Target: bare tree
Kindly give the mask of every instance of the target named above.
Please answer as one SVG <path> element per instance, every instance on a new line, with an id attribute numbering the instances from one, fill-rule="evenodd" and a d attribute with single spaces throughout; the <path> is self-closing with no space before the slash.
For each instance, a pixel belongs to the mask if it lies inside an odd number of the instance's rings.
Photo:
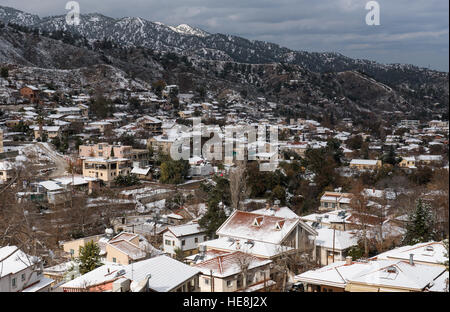
<path id="1" fill-rule="evenodd" d="M 368 206 L 368 200 L 364 193 L 364 186 L 361 180 L 358 180 L 354 185 L 351 192 L 353 195 L 351 199 L 350 205 L 357 219 L 358 226 L 359 230 L 359 234 L 364 244 L 364 254 L 366 258 L 369 253 L 368 230 L 370 226 L 369 219 L 370 218 Z"/>
<path id="2" fill-rule="evenodd" d="M 240 161 L 237 165 L 237 167 L 230 170 L 229 178 L 230 182 L 230 190 L 232 205 L 234 209 L 239 209 L 240 203 L 244 198 L 246 193 L 246 161 Z"/>
<path id="3" fill-rule="evenodd" d="M 254 257 L 247 253 L 248 252 L 239 251 L 236 255 L 236 261 L 239 266 L 241 275 L 242 277 L 243 285 L 242 290 L 244 290 L 245 291 L 248 287 L 248 281 L 247 279 L 248 275 L 248 271 L 251 263 L 252 263 L 253 258 Z"/>

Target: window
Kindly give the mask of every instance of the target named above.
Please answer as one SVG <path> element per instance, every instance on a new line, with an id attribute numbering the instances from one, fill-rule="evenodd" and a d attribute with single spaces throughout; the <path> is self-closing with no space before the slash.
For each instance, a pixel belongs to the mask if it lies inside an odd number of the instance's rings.
<path id="1" fill-rule="evenodd" d="M 21 275 L 21 281 L 25 281 L 25 273 Z"/>
<path id="2" fill-rule="evenodd" d="M 112 260 L 115 264 L 116 262 L 116 258 L 114 256 Z"/>
<path id="3" fill-rule="evenodd" d="M 198 243 L 198 239 L 199 238 L 195 237 L 195 243 Z"/>
<path id="4" fill-rule="evenodd" d="M 209 278 L 204 278 L 204 283 L 207 285 L 209 285 Z"/>
<path id="5" fill-rule="evenodd" d="M 227 282 L 227 287 L 232 287 L 232 282 L 233 281 L 229 280 Z"/>
<path id="6" fill-rule="evenodd" d="M 16 278 L 13 278 L 12 281 L 12 287 L 15 288 L 16 286 Z"/>
<path id="7" fill-rule="evenodd" d="M 205 241 L 207 241 L 207 236 L 204 236 L 203 239 Z"/>
<path id="8" fill-rule="evenodd" d="M 185 246 L 185 240 L 182 240 L 182 246 Z"/>
<path id="9" fill-rule="evenodd" d="M 70 249 L 70 253 L 73 257 L 74 253 L 74 249 Z"/>
<path id="10" fill-rule="evenodd" d="M 171 241 L 169 240 L 165 240 L 165 244 L 170 246 L 171 245 Z"/>

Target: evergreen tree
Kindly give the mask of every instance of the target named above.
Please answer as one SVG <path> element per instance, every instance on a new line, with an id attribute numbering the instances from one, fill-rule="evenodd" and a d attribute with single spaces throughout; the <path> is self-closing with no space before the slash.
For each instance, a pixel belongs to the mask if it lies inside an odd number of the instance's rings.
<path id="1" fill-rule="evenodd" d="M 178 184 L 183 183 L 185 178 L 188 174 L 189 164 L 187 160 L 180 160 L 176 161 L 172 160 L 169 160 L 161 163 L 160 170 L 161 174 L 160 178 L 160 182 L 163 183 L 174 184 Z"/>
<path id="2" fill-rule="evenodd" d="M 7 79 L 9 75 L 9 71 L 8 68 L 4 67 L 1 68 L 1 72 L 0 74 L 2 78 Z"/>
<path id="3" fill-rule="evenodd" d="M 390 148 L 388 152 L 383 158 L 383 162 L 389 164 L 393 165 L 394 167 L 397 163 L 397 160 L 395 151 L 393 146 L 390 146 Z"/>
<path id="4" fill-rule="evenodd" d="M 420 198 L 417 203 L 416 208 L 413 213 L 409 217 L 409 221 L 406 229 L 407 231 L 404 238 L 403 243 L 406 245 L 411 245 L 423 242 L 427 242 L 433 239 L 434 235 L 433 224 L 433 218 L 430 205 L 426 203 L 425 204 Z"/>
<path id="5" fill-rule="evenodd" d="M 215 237 L 215 233 L 218 228 L 222 225 L 227 218 L 225 213 L 223 209 L 219 206 L 217 200 L 212 201 L 208 202 L 208 207 L 207 211 L 203 217 L 198 222 L 201 227 L 205 229 L 207 234 L 209 238 Z"/>
<path id="6" fill-rule="evenodd" d="M 84 247 L 80 245 L 79 252 L 79 256 L 78 260 L 80 264 L 79 266 L 79 270 L 82 275 L 89 272 L 102 265 L 100 258 L 100 250 L 99 245 L 90 240 Z"/>

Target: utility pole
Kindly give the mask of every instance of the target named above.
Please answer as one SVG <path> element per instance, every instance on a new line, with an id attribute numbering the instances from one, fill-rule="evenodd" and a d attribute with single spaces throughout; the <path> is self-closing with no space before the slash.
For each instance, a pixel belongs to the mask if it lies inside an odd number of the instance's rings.
<path id="1" fill-rule="evenodd" d="M 213 277 L 212 270 L 210 270 L 210 274 L 211 288 L 211 292 L 214 292 Z"/>

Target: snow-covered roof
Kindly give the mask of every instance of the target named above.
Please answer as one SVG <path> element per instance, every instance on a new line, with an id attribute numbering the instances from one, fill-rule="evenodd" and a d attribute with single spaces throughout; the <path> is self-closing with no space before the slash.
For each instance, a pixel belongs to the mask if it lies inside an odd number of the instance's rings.
<path id="1" fill-rule="evenodd" d="M 272 207 L 267 207 L 265 208 L 264 208 L 252 211 L 254 213 L 265 215 L 273 216 L 283 218 L 299 218 L 299 216 L 292 211 L 292 210 L 287 207 L 278 207 L 280 208 Z"/>
<path id="2" fill-rule="evenodd" d="M 10 162 L 6 161 L 0 161 L 0 170 L 12 170 L 13 168 L 12 164 Z"/>
<path id="3" fill-rule="evenodd" d="M 376 261 L 370 261 L 370 267 L 349 278 L 349 281 L 359 283 L 374 285 L 382 287 L 393 287 L 406 288 L 418 291 L 422 290 L 441 274 L 445 271 L 444 267 L 419 264 L 410 265 L 407 261 L 380 260 Z"/>
<path id="4" fill-rule="evenodd" d="M 343 288 L 349 283 L 367 284 L 373 286 L 406 288 L 418 291 L 422 290 L 441 274 L 446 268 L 435 266 L 418 264 L 410 265 L 407 261 L 395 260 L 374 260 L 370 261 L 359 261 L 348 264 L 344 261 L 336 262 L 316 270 L 311 270 L 295 276 L 295 280 L 308 283 L 320 285 L 325 285 Z"/>
<path id="5" fill-rule="evenodd" d="M 293 229 L 300 223 L 311 234 L 317 235 L 316 231 L 301 221 L 300 218 L 283 218 L 250 212 L 247 212 L 235 210 L 232 214 L 222 225 L 216 232 L 219 237 L 223 236 L 254 240 L 275 244 L 280 244 Z"/>
<path id="6" fill-rule="evenodd" d="M 85 288 L 91 286 L 97 285 L 99 284 L 117 279 L 117 273 L 125 267 L 123 265 L 117 264 L 108 263 L 97 268 L 64 284 L 60 287 L 65 288 Z"/>
<path id="7" fill-rule="evenodd" d="M 448 283 L 447 285 L 450 276 L 448 271 L 442 274 L 437 278 L 433 281 L 433 285 L 429 288 L 429 291 L 434 292 L 448 292 Z"/>
<path id="8" fill-rule="evenodd" d="M 138 246 L 125 239 L 120 239 L 122 240 L 116 240 L 108 242 L 108 245 L 113 247 L 125 254 L 130 258 L 133 260 L 136 260 L 141 259 L 146 257 L 146 253 Z"/>
<path id="9" fill-rule="evenodd" d="M 49 180 L 50 181 L 45 181 L 39 182 L 39 185 L 43 187 L 47 190 L 50 191 L 54 191 L 63 189 L 60 185 L 53 181 Z"/>
<path id="10" fill-rule="evenodd" d="M 216 277 L 223 278 L 238 274 L 242 271 L 241 265 L 248 265 L 249 270 L 266 265 L 272 262 L 272 260 L 264 259 L 260 258 L 244 253 L 240 251 L 230 253 L 223 255 L 219 255 L 211 259 L 193 265 L 193 267 L 198 268 L 203 274 L 208 275 L 212 274 Z"/>
<path id="11" fill-rule="evenodd" d="M 38 258 L 33 256 L 29 256 L 23 252 L 15 246 L 6 246 L 0 248 L 0 278 L 10 274 L 14 274 L 23 270 L 39 262 Z"/>
<path id="12" fill-rule="evenodd" d="M 132 171 L 130 172 L 133 174 L 143 175 L 147 175 L 149 173 L 150 169 L 151 168 L 145 168 L 145 169 L 137 167 L 133 167 Z"/>
<path id="13" fill-rule="evenodd" d="M 43 276 L 43 277 L 40 278 L 39 282 L 35 283 L 30 286 L 23 289 L 22 292 L 37 292 L 42 289 L 51 285 L 54 281 L 53 279 L 49 278 Z"/>
<path id="14" fill-rule="evenodd" d="M 148 281 L 148 285 L 151 290 L 158 292 L 167 292 L 172 290 L 201 272 L 198 269 L 190 266 L 164 255 L 161 255 L 156 257 L 131 264 L 125 267 L 126 274 L 124 276 L 134 281 L 140 281 L 146 278 L 150 273 L 150 277 Z"/>
<path id="15" fill-rule="evenodd" d="M 233 251 L 243 251 L 252 255 L 262 257 L 271 258 L 283 253 L 293 250 L 293 248 L 285 246 L 274 244 L 256 241 L 246 240 L 231 240 L 225 237 L 211 240 L 205 242 L 199 243 L 199 246 L 203 245 L 210 249 L 214 250 Z"/>
<path id="16" fill-rule="evenodd" d="M 328 228 L 321 228 L 316 231 L 320 234 L 316 238 L 316 245 L 326 248 L 333 248 L 333 247 L 337 250 L 344 250 L 353 246 L 357 246 L 358 238 L 354 233 L 350 231 L 345 231 L 335 230 Z M 333 236 L 334 238 L 334 245 L 333 242 Z"/>
<path id="17" fill-rule="evenodd" d="M 409 246 L 405 246 L 394 249 L 383 253 L 378 255 L 376 259 L 394 259 L 409 260 L 411 254 L 413 254 L 413 260 L 416 261 L 433 264 L 441 264 L 446 261 L 445 252 L 446 252 L 444 244 L 441 242 L 429 242 L 425 243 L 420 243 L 415 245 Z"/>
<path id="18" fill-rule="evenodd" d="M 361 159 L 352 159 L 350 163 L 350 164 L 365 165 L 376 165 L 378 161 L 377 160 Z"/>

